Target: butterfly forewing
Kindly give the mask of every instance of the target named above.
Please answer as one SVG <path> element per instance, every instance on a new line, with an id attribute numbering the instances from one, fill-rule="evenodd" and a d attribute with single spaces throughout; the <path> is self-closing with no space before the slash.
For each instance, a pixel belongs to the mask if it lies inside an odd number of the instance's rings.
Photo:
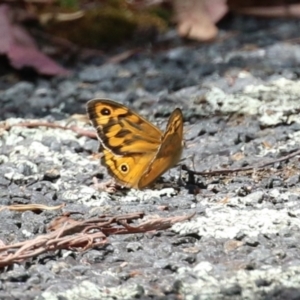
<path id="1" fill-rule="evenodd" d="M 87 106 L 87 110 L 89 117 L 92 122 L 93 126 L 97 129 L 98 137 L 104 148 L 108 149 L 117 155 L 123 155 L 126 153 L 135 153 L 156 152 L 160 145 L 162 137 L 162 132 L 155 126 L 137 114 L 129 110 L 127 107 L 107 99 L 95 99 L 88 102 Z"/>

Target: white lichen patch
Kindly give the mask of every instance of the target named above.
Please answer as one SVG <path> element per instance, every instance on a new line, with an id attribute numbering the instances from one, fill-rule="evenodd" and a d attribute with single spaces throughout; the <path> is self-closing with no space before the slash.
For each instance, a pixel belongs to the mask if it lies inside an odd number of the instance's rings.
<path id="1" fill-rule="evenodd" d="M 185 299 L 199 299 L 204 300 L 209 299 L 232 299 L 230 295 L 225 298 L 226 292 L 233 288 L 237 288 L 238 293 L 233 299 L 247 299 L 251 300 L 262 299 L 267 299 L 261 296 L 266 295 L 279 287 L 281 289 L 288 288 L 300 289 L 300 266 L 295 266 L 284 269 L 280 267 L 275 267 L 252 271 L 242 270 L 237 271 L 234 275 L 229 275 L 223 278 L 216 279 L 211 273 L 212 267 L 209 271 L 203 270 L 201 271 L 203 265 L 205 265 L 205 262 L 201 262 L 199 267 L 197 264 L 194 268 L 183 268 L 178 270 L 177 279 L 183 282 L 180 291 L 183 295 Z M 186 276 L 193 276 L 194 279 L 192 283 L 186 281 Z M 262 281 L 262 285 L 258 283 Z"/>
<path id="2" fill-rule="evenodd" d="M 238 234 L 242 232 L 245 236 L 252 237 L 256 237 L 260 234 L 277 234 L 279 231 L 287 229 L 293 226 L 300 228 L 300 220 L 289 215 L 288 209 L 276 210 L 264 208 L 256 211 L 239 210 L 235 210 L 229 207 L 225 207 L 221 208 L 217 207 L 212 207 L 207 209 L 206 210 L 206 215 L 195 218 L 189 221 L 175 224 L 172 228 L 174 231 L 182 235 L 191 234 L 196 234 L 203 237 L 210 236 L 219 239 L 232 239 L 236 238 Z"/>
<path id="3" fill-rule="evenodd" d="M 156 190 L 147 189 L 143 190 L 135 190 L 133 189 L 128 192 L 127 195 L 121 198 L 120 201 L 125 202 L 142 202 L 142 203 L 146 202 L 146 203 L 150 201 L 150 200 L 159 199 L 164 196 L 170 197 L 176 195 L 177 193 L 175 189 L 171 188 L 162 188 L 164 189 Z"/>
<path id="4" fill-rule="evenodd" d="M 39 299 L 52 300 L 57 300 L 63 298 L 69 300 L 96 299 L 111 300 L 116 299 L 120 299 L 129 300 L 137 298 L 143 294 L 143 291 L 139 285 L 133 284 L 129 286 L 111 287 L 100 287 L 88 280 L 83 280 L 80 284 L 76 285 L 72 288 L 60 292 L 54 293 L 56 292 L 47 291 L 43 292 Z"/>
<path id="5" fill-rule="evenodd" d="M 293 81 L 282 78 L 274 81 L 266 85 L 250 85 L 245 88 L 243 93 L 227 94 L 220 89 L 215 87 L 206 93 L 206 97 L 205 105 L 196 107 L 198 112 L 206 115 L 209 111 L 211 113 L 220 112 L 224 114 L 230 114 L 235 113 L 249 115 L 256 115 L 263 126 L 271 126 L 283 123 L 289 124 L 293 122 L 300 123 L 299 106 L 300 84 L 298 81 Z"/>

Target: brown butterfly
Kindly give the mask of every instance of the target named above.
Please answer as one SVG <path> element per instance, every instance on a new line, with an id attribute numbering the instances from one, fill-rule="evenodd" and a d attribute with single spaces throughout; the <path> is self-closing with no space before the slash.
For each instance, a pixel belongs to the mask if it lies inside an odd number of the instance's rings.
<path id="1" fill-rule="evenodd" d="M 169 169 L 178 163 L 181 157 L 183 146 L 183 118 L 181 110 L 177 108 L 173 111 L 169 119 L 165 132 L 163 132 L 154 125 L 127 107 L 111 100 L 107 99 L 92 99 L 87 104 L 87 111 L 89 118 L 96 129 L 100 143 L 99 151 L 103 153 L 101 160 L 102 164 L 107 167 L 109 174 L 114 177 L 117 183 L 123 186 L 138 189 L 142 189 L 152 184 L 155 180 Z"/>

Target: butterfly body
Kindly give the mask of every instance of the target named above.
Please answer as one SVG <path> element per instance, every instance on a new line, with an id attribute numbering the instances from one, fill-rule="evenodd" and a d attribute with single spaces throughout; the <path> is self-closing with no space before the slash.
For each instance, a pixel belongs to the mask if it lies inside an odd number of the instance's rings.
<path id="1" fill-rule="evenodd" d="M 103 154 L 100 162 L 107 167 L 109 173 L 121 185 L 138 189 L 142 189 L 152 184 L 155 180 L 169 169 L 178 163 L 181 157 L 183 145 L 183 118 L 180 108 L 174 110 L 169 119 L 165 132 L 163 132 L 154 125 L 142 117 L 125 106 L 108 99 L 92 99 L 87 104 L 87 113 L 93 125 L 96 129 L 100 145 L 99 149 Z"/>

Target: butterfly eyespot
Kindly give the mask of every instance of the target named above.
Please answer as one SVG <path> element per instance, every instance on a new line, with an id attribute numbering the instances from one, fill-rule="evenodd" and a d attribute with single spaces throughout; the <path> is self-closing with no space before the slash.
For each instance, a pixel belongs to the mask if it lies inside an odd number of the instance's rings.
<path id="1" fill-rule="evenodd" d="M 120 167 L 121 172 L 123 173 L 127 173 L 129 170 L 128 165 L 126 164 L 122 164 Z"/>
<path id="2" fill-rule="evenodd" d="M 109 108 L 104 108 L 101 110 L 101 114 L 107 116 L 111 114 L 111 110 L 107 109 Z"/>

